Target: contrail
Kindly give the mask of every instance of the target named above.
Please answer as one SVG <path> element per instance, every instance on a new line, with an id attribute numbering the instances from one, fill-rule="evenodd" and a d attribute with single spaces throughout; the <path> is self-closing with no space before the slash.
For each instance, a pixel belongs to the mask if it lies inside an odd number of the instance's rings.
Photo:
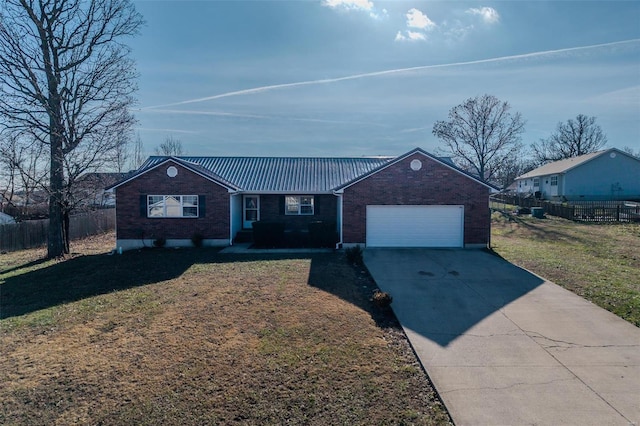
<path id="1" fill-rule="evenodd" d="M 204 102 L 229 97 L 254 94 L 277 89 L 332 83 L 351 80 L 417 71 L 423 70 L 483 64 L 538 57 L 562 53 L 573 52 L 597 48 L 614 46 L 639 42 L 640 38 L 628 40 L 594 45 L 553 50 L 485 59 L 444 64 L 428 65 L 372 72 L 339 77 L 263 86 L 259 87 L 224 93 L 207 97 L 193 99 L 169 104 L 151 106 L 140 108 L 143 110 L 160 108 Z"/>
<path id="2" fill-rule="evenodd" d="M 309 118 L 296 118 L 288 116 L 261 115 L 232 113 L 226 112 L 212 111 L 169 109 L 162 109 L 159 107 L 146 107 L 149 108 L 153 108 L 152 113 L 182 114 L 216 116 L 242 118 L 249 118 L 271 120 L 281 120 L 307 122 L 313 122 L 335 124 L 363 124 L 373 126 L 384 127 L 384 125 L 380 123 L 376 123 L 356 121 L 332 120 Z"/>

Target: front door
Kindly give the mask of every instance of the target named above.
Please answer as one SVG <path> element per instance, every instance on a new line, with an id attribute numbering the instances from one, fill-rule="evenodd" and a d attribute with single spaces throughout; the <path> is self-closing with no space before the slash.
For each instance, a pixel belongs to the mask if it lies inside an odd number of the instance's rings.
<path id="1" fill-rule="evenodd" d="M 254 222 L 259 220 L 259 195 L 244 195 L 243 212 L 243 228 L 247 229 L 251 229 Z"/>

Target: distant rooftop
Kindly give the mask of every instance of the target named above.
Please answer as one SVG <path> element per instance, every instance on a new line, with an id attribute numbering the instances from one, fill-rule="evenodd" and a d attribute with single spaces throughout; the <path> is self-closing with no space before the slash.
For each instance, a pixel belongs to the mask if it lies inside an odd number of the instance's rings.
<path id="1" fill-rule="evenodd" d="M 523 179 L 554 174 L 559 174 L 564 173 L 573 168 L 611 151 L 619 152 L 624 155 L 628 155 L 614 148 L 611 149 L 603 150 L 571 158 L 561 160 L 549 163 L 546 164 L 520 176 L 516 179 Z"/>

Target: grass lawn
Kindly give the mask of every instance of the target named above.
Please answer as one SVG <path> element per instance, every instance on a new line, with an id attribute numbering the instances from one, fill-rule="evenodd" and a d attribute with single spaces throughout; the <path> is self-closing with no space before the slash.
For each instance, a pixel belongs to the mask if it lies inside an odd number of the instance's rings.
<path id="1" fill-rule="evenodd" d="M 220 254 L 214 249 L 159 249 L 128 252 L 122 255 L 107 255 L 114 242 L 113 233 L 74 244 L 71 249 L 79 253 L 61 261 L 40 261 L 45 250 L 32 250 L 0 255 L 0 424 L 99 424 L 106 425 L 299 424 L 312 425 L 377 424 L 449 424 L 450 419 L 421 368 L 393 314 L 374 307 L 370 300 L 375 285 L 364 270 L 347 264 L 343 253 L 316 254 L 307 256 L 245 255 Z"/>
<path id="2" fill-rule="evenodd" d="M 512 263 L 519 265 L 568 289 L 640 327 L 640 224 L 620 223 L 595 224 L 591 223 L 579 223 L 549 216 L 543 219 L 494 213 L 492 225 L 492 247 L 494 251 Z"/>

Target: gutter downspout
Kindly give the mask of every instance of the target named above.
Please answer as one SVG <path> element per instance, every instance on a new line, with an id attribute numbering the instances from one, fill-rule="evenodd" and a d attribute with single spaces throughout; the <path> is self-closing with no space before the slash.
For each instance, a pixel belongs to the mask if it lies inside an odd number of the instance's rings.
<path id="1" fill-rule="evenodd" d="M 338 224 L 339 240 L 336 244 L 335 249 L 340 249 L 343 245 L 343 191 L 341 190 L 339 191 L 333 191 L 333 193 L 338 199 L 337 208 L 338 220 Z"/>
<path id="2" fill-rule="evenodd" d="M 230 205 L 229 206 L 229 220 L 230 218 L 229 227 L 229 246 L 233 246 L 233 224 L 234 220 L 233 211 L 233 199 L 234 195 L 237 195 L 239 191 L 232 190 L 228 190 L 229 194 L 230 194 L 229 201 Z"/>

